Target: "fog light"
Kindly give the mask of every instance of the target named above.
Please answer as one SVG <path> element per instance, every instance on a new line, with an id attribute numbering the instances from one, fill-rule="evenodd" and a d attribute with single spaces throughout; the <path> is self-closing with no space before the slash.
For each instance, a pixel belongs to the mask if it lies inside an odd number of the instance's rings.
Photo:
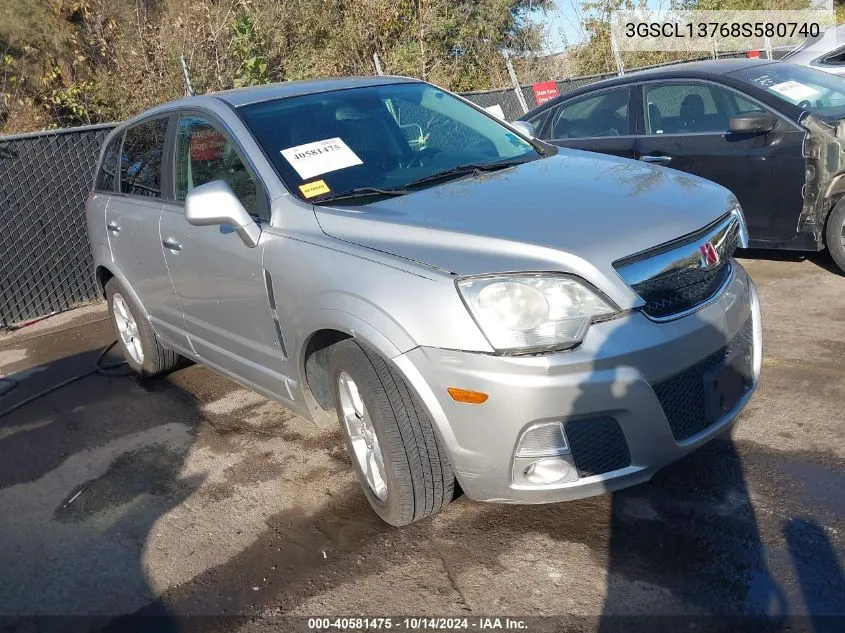
<path id="1" fill-rule="evenodd" d="M 568 460 L 562 457 L 553 457 L 539 460 L 530 463 L 523 472 L 523 476 L 526 482 L 535 485 L 540 485 L 556 483 L 566 480 L 573 472 L 572 467 Z"/>
<path id="2" fill-rule="evenodd" d="M 535 424 L 524 432 L 519 441 L 516 453 L 516 457 L 541 457 L 565 454 L 569 452 L 567 441 L 562 423 L 557 422 Z"/>
<path id="3" fill-rule="evenodd" d="M 513 464 L 512 476 L 514 484 L 525 486 L 539 486 L 572 482 L 579 478 L 567 440 L 564 427 L 561 422 L 542 422 L 529 427 L 519 438 Z"/>

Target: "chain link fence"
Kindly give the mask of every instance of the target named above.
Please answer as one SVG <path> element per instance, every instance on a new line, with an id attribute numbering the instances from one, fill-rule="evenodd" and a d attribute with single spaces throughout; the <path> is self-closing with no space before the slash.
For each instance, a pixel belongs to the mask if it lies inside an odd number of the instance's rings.
<path id="1" fill-rule="evenodd" d="M 5 328 L 26 320 L 60 311 L 98 296 L 85 224 L 84 206 L 101 144 L 114 125 L 100 125 L 5 137 L 0 137 L 0 328 Z M 516 120 L 524 111 L 514 88 L 463 93 L 464 97 L 485 108 L 491 108 L 508 121 Z M 617 74 L 606 73 L 555 81 L 560 95 Z M 522 85 L 520 90 L 529 109 L 536 106 L 532 85 Z M 741 53 L 722 55 L 726 57 L 745 57 Z"/>
<path id="2" fill-rule="evenodd" d="M 60 311 L 97 296 L 98 292 L 93 273 L 93 263 L 87 237 L 83 207 L 87 196 L 101 143 L 113 125 L 103 125 L 0 138 L 0 280 L 0 329 L 31 318 Z"/>

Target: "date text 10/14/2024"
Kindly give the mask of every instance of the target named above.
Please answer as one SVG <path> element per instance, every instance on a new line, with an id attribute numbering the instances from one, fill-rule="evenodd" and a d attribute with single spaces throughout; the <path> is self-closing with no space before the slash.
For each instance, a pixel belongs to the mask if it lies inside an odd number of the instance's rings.
<path id="1" fill-rule="evenodd" d="M 452 631 L 473 630 L 486 631 L 507 630 L 528 632 L 526 621 L 518 618 L 503 617 L 449 618 L 426 617 L 316 617 L 308 619 L 308 629 L 315 632 L 324 631 L 338 631 L 351 632 L 361 630 Z"/>

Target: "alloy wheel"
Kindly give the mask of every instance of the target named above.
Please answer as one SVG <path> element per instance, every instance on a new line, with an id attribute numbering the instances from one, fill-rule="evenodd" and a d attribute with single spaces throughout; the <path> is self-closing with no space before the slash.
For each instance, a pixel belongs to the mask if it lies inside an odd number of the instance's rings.
<path id="1" fill-rule="evenodd" d="M 137 324 L 125 300 L 119 293 L 115 293 L 112 298 L 113 310 L 118 333 L 125 348 L 133 360 L 140 365 L 143 363 L 143 350 L 139 335 Z"/>
<path id="2" fill-rule="evenodd" d="M 382 501 L 387 499 L 387 489 L 384 462 L 378 439 L 368 413 L 355 382 L 347 372 L 341 372 L 339 379 L 339 395 L 342 418 L 353 449 L 354 456 L 372 492 Z"/>

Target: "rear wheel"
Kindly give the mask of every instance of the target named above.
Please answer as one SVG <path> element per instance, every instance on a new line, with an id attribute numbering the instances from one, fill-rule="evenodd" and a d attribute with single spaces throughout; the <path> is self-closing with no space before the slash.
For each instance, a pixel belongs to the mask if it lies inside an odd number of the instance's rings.
<path id="1" fill-rule="evenodd" d="M 386 522 L 395 526 L 406 525 L 437 513 L 452 500 L 454 493 L 454 476 L 447 457 L 438 439 L 426 410 L 399 373 L 375 352 L 350 338 L 332 346 L 329 361 L 335 404 L 345 442 L 364 493 L 375 512 Z"/>
<path id="2" fill-rule="evenodd" d="M 133 303 L 128 294 L 116 278 L 111 278 L 106 285 L 105 291 L 112 324 L 118 336 L 119 345 L 129 366 L 137 373 L 143 376 L 152 377 L 173 369 L 178 364 L 180 357 L 178 353 L 163 346 L 142 311 Z"/>
<path id="3" fill-rule="evenodd" d="M 825 236 L 826 244 L 832 258 L 842 272 L 845 272 L 845 196 L 835 206 L 828 218 L 826 226 Z"/>

